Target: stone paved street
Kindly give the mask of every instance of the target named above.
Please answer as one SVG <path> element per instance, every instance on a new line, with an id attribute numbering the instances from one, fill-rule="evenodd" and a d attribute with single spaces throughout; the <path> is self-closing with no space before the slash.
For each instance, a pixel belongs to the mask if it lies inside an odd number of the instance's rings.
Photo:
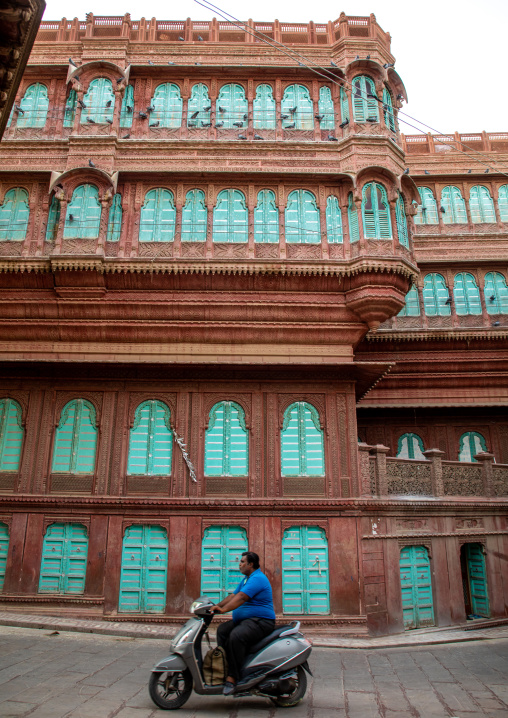
<path id="1" fill-rule="evenodd" d="M 283 715 L 293 718 L 431 718 L 456 716 L 460 718 L 508 717 L 508 639 L 499 639 L 427 646 L 372 649 L 315 648 L 310 663 L 315 675 L 304 702 L 294 709 L 275 709 L 268 700 L 256 698 L 240 699 L 192 696 L 186 706 L 174 714 L 182 718 L 265 718 Z M 154 709 L 147 692 L 147 682 L 151 665 L 167 651 L 167 640 L 94 635 L 0 626 L 0 717 L 5 718 L 27 716 L 43 718 L 150 718 L 172 714 Z"/>

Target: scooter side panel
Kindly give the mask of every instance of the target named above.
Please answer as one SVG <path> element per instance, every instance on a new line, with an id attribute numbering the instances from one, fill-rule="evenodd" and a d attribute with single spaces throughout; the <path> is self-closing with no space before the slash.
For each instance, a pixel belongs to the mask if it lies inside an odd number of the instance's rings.
<path id="1" fill-rule="evenodd" d="M 167 671 L 182 672 L 187 668 L 186 664 L 181 656 L 177 654 L 173 654 L 161 660 L 152 670 L 152 672 Z"/>
<path id="2" fill-rule="evenodd" d="M 290 636 L 277 639 L 264 648 L 247 661 L 242 671 L 243 674 L 248 674 L 260 667 L 270 665 L 277 667 L 283 664 L 285 665 L 298 656 L 297 663 L 292 665 L 297 665 L 305 660 L 301 658 L 302 652 L 308 649 L 307 658 L 310 653 L 311 645 L 306 641 L 298 640 Z"/>

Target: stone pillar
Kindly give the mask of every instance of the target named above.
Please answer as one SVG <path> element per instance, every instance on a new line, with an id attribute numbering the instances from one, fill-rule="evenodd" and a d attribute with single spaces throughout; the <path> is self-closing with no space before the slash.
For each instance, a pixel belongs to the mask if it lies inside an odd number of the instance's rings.
<path id="1" fill-rule="evenodd" d="M 370 471 L 370 452 L 373 448 L 372 446 L 362 442 L 358 444 L 358 456 L 359 472 L 360 494 L 363 497 L 371 497 L 372 493 Z"/>
<path id="2" fill-rule="evenodd" d="M 375 471 L 376 493 L 380 496 L 388 496 L 388 487 L 386 463 L 386 456 L 390 450 L 389 448 L 381 444 L 377 444 L 371 448 L 371 453 L 375 455 Z"/>
<path id="3" fill-rule="evenodd" d="M 438 449 L 429 449 L 423 452 L 425 458 L 431 462 L 431 480 L 432 492 L 434 496 L 439 497 L 444 496 L 443 474 L 442 469 L 442 457 L 444 456 L 445 452 Z"/>
<path id="4" fill-rule="evenodd" d="M 494 496 L 493 473 L 494 454 L 487 452 L 481 452 L 474 456 L 475 460 L 481 463 L 482 469 L 483 492 L 485 497 L 490 497 Z"/>

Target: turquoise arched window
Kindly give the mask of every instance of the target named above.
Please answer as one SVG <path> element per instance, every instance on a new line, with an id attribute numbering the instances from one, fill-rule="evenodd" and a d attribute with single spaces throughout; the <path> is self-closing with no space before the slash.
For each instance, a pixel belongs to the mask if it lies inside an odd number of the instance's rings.
<path id="1" fill-rule="evenodd" d="M 256 87 L 256 96 L 253 102 L 253 123 L 254 129 L 275 129 L 276 125 L 276 103 L 273 97 L 273 91 L 271 85 L 267 84 L 261 84 Z"/>
<path id="2" fill-rule="evenodd" d="M 365 185 L 362 192 L 362 213 L 364 234 L 364 238 L 379 239 L 391 238 L 392 234 L 390 216 L 389 204 L 385 188 L 381 184 L 372 182 Z"/>
<path id="3" fill-rule="evenodd" d="M 226 189 L 219 192 L 213 214 L 213 242 L 238 242 L 242 243 L 248 241 L 248 211 L 244 194 L 240 190 L 232 189 Z"/>
<path id="4" fill-rule="evenodd" d="M 396 202 L 395 209 L 398 239 L 399 243 L 408 248 L 409 246 L 409 236 L 407 224 L 407 219 L 402 195 L 399 192 Z"/>
<path id="5" fill-rule="evenodd" d="M 196 127 L 200 128 L 209 126 L 211 121 L 211 102 L 209 98 L 208 87 L 203 83 L 198 83 L 192 86 L 190 97 L 188 101 L 187 124 L 190 127 Z"/>
<path id="6" fill-rule="evenodd" d="M 0 207 L 0 241 L 12 240 L 15 241 L 20 241 L 25 239 L 27 231 L 29 218 L 29 198 L 28 193 L 25 189 L 19 188 L 13 188 L 6 192 L 3 203 Z"/>
<path id="7" fill-rule="evenodd" d="M 120 118 L 120 128 L 130 128 L 132 127 L 134 112 L 134 90 L 133 86 L 129 84 L 125 89 L 122 100 Z"/>
<path id="8" fill-rule="evenodd" d="M 115 101 L 115 95 L 111 81 L 107 78 L 96 78 L 90 82 L 88 90 L 83 99 L 84 106 L 81 112 L 81 123 L 97 123 L 102 124 L 113 120 Z"/>
<path id="9" fill-rule="evenodd" d="M 320 425 L 319 415 L 315 407 L 306 402 L 295 402 L 288 407 L 284 414 L 283 425 L 281 433 L 281 470 L 282 476 L 309 476 L 316 475 L 320 476 L 325 474 L 323 431 Z"/>
<path id="10" fill-rule="evenodd" d="M 405 298 L 405 304 L 397 316 L 420 316 L 420 309 L 418 291 L 416 286 L 412 286 Z"/>
<path id="11" fill-rule="evenodd" d="M 140 218 L 139 241 L 144 242 L 156 242 L 173 241 L 175 233 L 176 212 L 173 193 L 170 190 L 161 188 L 151 190 L 146 193 L 144 203 L 141 209 Z"/>
<path id="12" fill-rule="evenodd" d="M 425 314 L 428 316 L 446 316 L 451 314 L 451 299 L 444 279 L 442 275 L 435 273 L 430 273 L 425 276 L 423 290 L 423 301 Z"/>
<path id="13" fill-rule="evenodd" d="M 335 125 L 334 106 L 330 87 L 322 86 L 319 92 L 318 112 L 321 117 L 320 125 L 321 129 L 334 129 Z"/>
<path id="14" fill-rule="evenodd" d="M 459 447 L 458 460 L 462 462 L 474 462 L 478 461 L 474 457 L 476 454 L 487 451 L 487 448 L 485 438 L 480 433 L 473 431 L 466 432 L 459 438 Z"/>
<path id="15" fill-rule="evenodd" d="M 49 105 L 49 100 L 46 86 L 40 83 L 36 83 L 28 87 L 20 103 L 21 110 L 18 112 L 17 127 L 28 128 L 39 128 L 45 126 Z"/>
<path id="16" fill-rule="evenodd" d="M 64 229 L 63 239 L 72 238 L 97 238 L 99 234 L 100 221 L 101 217 L 101 205 L 99 199 L 98 189 L 95 185 L 85 184 L 79 186 L 74 190 L 71 201 L 67 206 Z"/>
<path id="17" fill-rule="evenodd" d="M 7 524 L 0 522 L 0 593 L 3 588 L 6 570 L 7 558 L 9 546 L 9 529 Z"/>
<path id="18" fill-rule="evenodd" d="M 436 225 L 439 223 L 437 205 L 435 198 L 431 189 L 427 187 L 418 187 L 418 191 L 422 202 L 418 206 L 417 215 L 416 213 L 414 220 L 416 224 L 423 224 Z"/>
<path id="19" fill-rule="evenodd" d="M 181 97 L 180 88 L 175 83 L 163 83 L 157 87 L 151 100 L 150 106 L 154 109 L 149 113 L 149 126 L 157 126 L 169 128 L 179 128 L 182 123 L 182 114 L 183 102 Z"/>
<path id="20" fill-rule="evenodd" d="M 12 399 L 5 398 L 0 400 L 0 471 L 6 471 L 15 472 L 19 471 L 23 438 L 22 415 L 20 405 Z"/>
<path id="21" fill-rule="evenodd" d="M 63 127 L 68 128 L 72 128 L 74 124 L 76 110 L 77 98 L 77 93 L 75 90 L 71 89 L 67 98 L 65 106 Z"/>
<path id="22" fill-rule="evenodd" d="M 385 124 L 392 132 L 396 132 L 395 116 L 394 113 L 392 97 L 390 92 L 387 88 L 383 88 L 383 115 Z"/>
<path id="23" fill-rule="evenodd" d="M 116 193 L 113 198 L 109 213 L 107 235 L 107 241 L 119 241 L 121 233 L 122 219 L 123 212 L 122 207 L 122 198 L 120 193 Z"/>
<path id="24" fill-rule="evenodd" d="M 229 128 L 238 128 L 239 132 L 242 127 L 247 127 L 248 121 L 248 102 L 245 96 L 245 91 L 242 85 L 232 83 L 232 84 L 223 85 L 220 89 L 216 104 L 216 122 L 220 127 Z"/>
<path id="25" fill-rule="evenodd" d="M 355 205 L 353 195 L 352 193 L 349 193 L 348 200 L 348 220 L 350 243 L 354 242 L 359 241 L 360 237 L 359 229 L 358 212 Z"/>
<path id="26" fill-rule="evenodd" d="M 500 272 L 490 272 L 485 275 L 485 285 L 484 292 L 486 308 L 489 314 L 508 314 L 508 289 L 505 277 Z"/>
<path id="27" fill-rule="evenodd" d="M 397 458 L 421 460 L 425 460 L 425 456 L 423 455 L 424 447 L 422 439 L 419 435 L 408 432 L 399 437 L 397 452 Z"/>
<path id="28" fill-rule="evenodd" d="M 53 195 L 48 214 L 48 220 L 47 222 L 45 240 L 48 241 L 55 241 L 59 223 L 60 219 L 61 204 L 59 199 L 54 195 Z"/>
<path id="29" fill-rule="evenodd" d="M 257 204 L 254 210 L 254 234 L 255 242 L 276 243 L 279 241 L 279 212 L 277 207 L 275 193 L 271 190 L 266 189 L 258 191 Z"/>
<path id="30" fill-rule="evenodd" d="M 471 219 L 473 223 L 495 223 L 496 221 L 494 203 L 489 191 L 487 187 L 479 185 L 471 188 L 469 204 L 470 207 Z"/>
<path id="31" fill-rule="evenodd" d="M 205 476 L 244 476 L 248 474 L 248 432 L 246 427 L 244 410 L 239 404 L 229 401 L 222 401 L 213 406 L 209 415 L 209 423 L 205 436 Z"/>
<path id="32" fill-rule="evenodd" d="M 457 315 L 480 315 L 482 312 L 481 305 L 480 292 L 473 275 L 466 272 L 462 272 L 455 275 L 454 280 L 454 290 L 453 288 L 455 309 Z"/>
<path id="33" fill-rule="evenodd" d="M 498 204 L 500 219 L 503 222 L 508 222 L 508 184 L 503 185 L 499 188 L 498 199 Z"/>
<path id="34" fill-rule="evenodd" d="M 342 243 L 343 241 L 342 217 L 338 199 L 336 196 L 331 195 L 327 199 L 326 214 L 327 241 L 330 243 Z"/>
<path id="35" fill-rule="evenodd" d="M 95 408 L 91 403 L 83 399 L 76 399 L 66 404 L 62 411 L 55 437 L 52 468 L 52 472 L 65 472 L 74 474 L 81 473 L 94 473 L 97 437 Z"/>
<path id="36" fill-rule="evenodd" d="M 77 594 L 84 594 L 87 563 L 88 543 L 87 531 L 85 525 L 74 523 L 55 523 L 48 526 L 43 541 L 41 567 L 38 593 Z"/>
<path id="37" fill-rule="evenodd" d="M 444 224 L 461 223 L 467 223 L 467 216 L 465 203 L 460 191 L 460 189 L 454 186 L 448 186 L 443 188 L 441 196 L 441 206 L 444 210 L 443 217 Z"/>
<path id="38" fill-rule="evenodd" d="M 153 400 L 148 400 L 139 405 L 135 411 L 134 424 L 130 431 L 127 473 L 131 475 L 171 475 L 172 456 L 173 434 L 170 422 L 170 408 L 161 401 Z"/>
<path id="39" fill-rule="evenodd" d="M 286 242 L 291 243 L 313 243 L 317 244 L 321 242 L 320 219 L 319 210 L 314 194 L 306 190 L 294 190 L 289 194 L 285 211 L 285 232 Z"/>
<path id="40" fill-rule="evenodd" d="M 186 194 L 185 204 L 182 210 L 182 220 L 181 237 L 182 241 L 191 241 L 195 242 L 202 241 L 206 241 L 208 211 L 205 200 L 205 193 L 199 189 L 188 190 Z"/>
<path id="41" fill-rule="evenodd" d="M 341 123 L 348 122 L 350 121 L 350 114 L 348 98 L 345 88 L 341 85 L 340 92 L 340 97 L 341 119 Z"/>
<path id="42" fill-rule="evenodd" d="M 302 85 L 291 85 L 285 88 L 281 104 L 282 124 L 283 128 L 302 130 L 312 130 L 314 127 L 314 117 L 312 100 L 308 88 Z"/>
<path id="43" fill-rule="evenodd" d="M 363 122 L 368 121 L 379 122 L 379 117 L 378 102 L 374 83 L 371 78 L 364 76 L 357 76 L 352 83 L 352 99 L 354 120 L 357 122 Z"/>

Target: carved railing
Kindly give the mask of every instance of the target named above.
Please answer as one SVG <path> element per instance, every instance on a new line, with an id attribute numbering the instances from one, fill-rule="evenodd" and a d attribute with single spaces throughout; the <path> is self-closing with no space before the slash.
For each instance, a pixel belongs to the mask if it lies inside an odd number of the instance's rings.
<path id="1" fill-rule="evenodd" d="M 409 155 L 418 154 L 440 154 L 447 153 L 454 150 L 458 151 L 466 149 L 465 144 L 469 150 L 502 152 L 508 152 L 508 132 L 494 132 L 492 133 L 482 132 L 480 133 L 470 133 L 466 134 L 454 133 L 447 135 L 436 135 L 429 133 L 425 135 L 402 135 L 402 141 L 404 152 Z"/>

